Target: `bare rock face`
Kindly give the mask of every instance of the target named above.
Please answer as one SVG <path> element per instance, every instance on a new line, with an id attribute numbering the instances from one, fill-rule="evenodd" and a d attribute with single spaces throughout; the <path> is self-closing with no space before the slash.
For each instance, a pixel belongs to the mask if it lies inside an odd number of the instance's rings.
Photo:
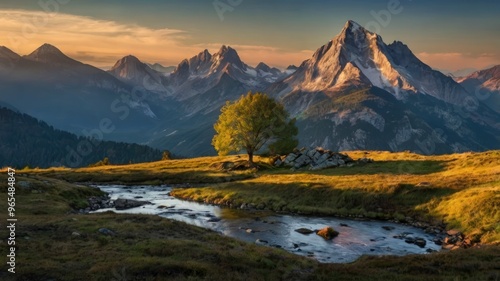
<path id="1" fill-rule="evenodd" d="M 328 168 L 339 167 L 354 164 L 355 161 L 347 155 L 345 154 L 334 152 L 320 148 L 304 148 L 295 151 L 289 154 L 281 160 L 277 158 L 273 164 L 276 166 L 281 166 L 283 165 L 295 169 L 307 168 L 310 170 L 319 170 Z M 369 163 L 373 162 L 373 159 L 363 158 L 359 163 Z"/>

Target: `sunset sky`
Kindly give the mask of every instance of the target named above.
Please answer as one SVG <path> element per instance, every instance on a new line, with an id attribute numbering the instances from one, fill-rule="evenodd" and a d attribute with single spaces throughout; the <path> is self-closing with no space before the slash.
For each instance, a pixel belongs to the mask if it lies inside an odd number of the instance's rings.
<path id="1" fill-rule="evenodd" d="M 379 33 L 387 44 L 397 39 L 407 44 L 418 57 L 433 68 L 445 70 L 457 70 L 467 68 L 481 69 L 500 63 L 500 1 L 375 0 L 339 1 L 313 0 L 309 1 L 287 0 L 151 0 L 147 1 L 115 0 L 26 0 L 8 1 L 0 0 L 0 44 L 5 46 L 22 55 L 28 54 L 43 43 L 53 44 L 75 59 L 104 68 L 111 66 L 120 58 L 129 54 L 135 55 L 145 62 L 158 62 L 164 65 L 176 65 L 183 59 L 194 55 L 206 48 L 213 53 L 223 44 L 230 45 L 238 51 L 244 62 L 254 66 L 261 61 L 280 67 L 298 63 L 310 57 L 312 52 L 338 34 L 347 20 L 351 19 L 371 30 Z"/>

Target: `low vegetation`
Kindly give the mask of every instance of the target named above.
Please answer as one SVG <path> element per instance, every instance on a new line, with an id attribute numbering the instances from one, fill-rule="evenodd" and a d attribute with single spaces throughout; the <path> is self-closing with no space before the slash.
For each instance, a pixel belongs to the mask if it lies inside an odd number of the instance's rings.
<path id="1" fill-rule="evenodd" d="M 17 189 L 16 194 L 18 226 L 16 230 L 17 248 L 16 275 L 8 274 L 6 264 L 0 265 L 0 280 L 333 280 L 497 280 L 500 276 L 498 265 L 500 261 L 498 246 L 485 246 L 481 248 L 403 257 L 364 257 L 352 264 L 319 264 L 314 260 L 294 255 L 282 250 L 250 244 L 226 237 L 211 231 L 155 216 L 106 213 L 98 214 L 76 214 L 73 206 L 84 204 L 88 196 L 101 196 L 101 192 L 95 189 L 35 175 L 17 177 Z M 99 232 L 102 227 L 112 231 L 111 236 Z M 6 202 L 0 201 L 0 209 L 6 210 Z M 6 238 L 7 232 L 1 228 L 0 235 Z M 0 181 L 7 181 L 2 172 Z M 0 193 L 6 193 L 4 188 Z"/>
<path id="2" fill-rule="evenodd" d="M 372 164 L 315 171 L 299 171 L 291 172 L 287 169 L 276 169 L 260 172 L 256 177 L 232 183 L 224 183 L 200 188 L 180 189 L 174 190 L 173 195 L 186 199 L 228 205 L 239 206 L 244 203 L 264 206 L 271 210 L 309 214 L 348 216 L 360 216 L 378 219 L 395 219 L 402 222 L 414 220 L 436 224 L 444 222 L 451 228 L 456 228 L 472 236 L 476 242 L 480 241 L 485 243 L 500 242 L 500 156 L 500 150 L 481 153 L 471 153 L 436 156 L 425 156 L 409 153 L 367 152 L 347 152 L 354 159 L 368 156 L 376 161 Z"/>
<path id="3" fill-rule="evenodd" d="M 245 156 L 210 157 L 119 166 L 114 165 L 76 169 L 55 168 L 18 171 L 16 199 L 19 223 L 17 231 L 18 263 L 17 280 L 308 280 L 500 280 L 499 210 L 500 182 L 500 151 L 433 156 L 423 156 L 411 153 L 365 152 L 347 152 L 352 158 L 371 157 L 376 163 L 317 171 L 290 171 L 285 168 L 274 168 L 267 164 L 267 158 L 255 157 L 261 170 L 228 171 L 226 164 L 244 160 Z M 192 184 L 200 187 L 175 189 L 174 194 L 179 197 L 199 201 L 209 201 L 236 206 L 243 203 L 263 204 L 267 209 L 314 214 L 357 216 L 404 221 L 410 219 L 447 224 L 449 228 L 457 228 L 483 245 L 469 249 L 439 252 L 427 255 L 413 255 L 402 257 L 364 257 L 351 264 L 320 264 L 313 260 L 293 255 L 281 250 L 249 244 L 225 237 L 211 231 L 162 218 L 144 215 L 92 214 L 88 215 L 76 214 L 73 210 L 85 207 L 87 197 L 100 195 L 101 191 L 67 181 L 136 184 Z M 116 235 L 104 235 L 99 232 L 100 228 L 111 229 Z M 2 265 L 0 279 L 9 280 L 6 274 L 6 265 Z M 6 182 L 5 173 L 1 172 L 0 181 Z M 0 201 L 0 209 L 6 209 L 6 202 Z M 7 232 L 1 228 L 0 235 L 6 238 Z"/>

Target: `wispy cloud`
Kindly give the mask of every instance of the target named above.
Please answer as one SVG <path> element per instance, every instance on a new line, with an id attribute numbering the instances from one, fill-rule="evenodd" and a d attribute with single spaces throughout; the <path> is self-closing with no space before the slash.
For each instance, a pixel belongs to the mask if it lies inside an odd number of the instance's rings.
<path id="1" fill-rule="evenodd" d="M 192 36 L 184 30 L 166 28 L 156 29 L 81 16 L 60 13 L 56 14 L 48 14 L 44 12 L 20 10 L 0 10 L 0 33 L 3 35 L 0 44 L 8 47 L 20 54 L 28 54 L 42 44 L 47 43 L 55 45 L 68 55 L 83 62 L 102 67 L 112 65 L 118 59 L 125 55 L 132 54 L 147 62 L 160 62 L 167 65 L 175 65 L 185 58 L 191 57 L 206 48 L 213 52 L 220 48 L 222 44 L 213 44 L 215 43 L 190 45 L 184 42 Z M 299 63 L 310 56 L 313 51 L 285 51 L 274 47 L 241 45 L 230 45 L 237 50 L 244 61 L 250 64 L 254 64 L 263 61 L 272 65 L 285 66 L 289 63 Z"/>
<path id="2" fill-rule="evenodd" d="M 476 55 L 475 54 L 467 53 L 452 52 L 446 53 L 434 53 L 422 52 L 417 54 L 417 57 L 427 64 L 437 69 L 445 69 L 453 71 L 459 70 L 467 67 L 468 68 L 483 69 L 495 65 L 500 64 L 500 57 L 494 54 L 484 53 Z"/>

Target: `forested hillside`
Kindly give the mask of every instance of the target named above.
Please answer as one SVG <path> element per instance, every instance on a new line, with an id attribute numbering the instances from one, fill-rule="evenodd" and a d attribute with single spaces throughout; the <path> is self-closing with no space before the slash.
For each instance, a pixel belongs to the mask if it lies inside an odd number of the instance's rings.
<path id="1" fill-rule="evenodd" d="M 79 167 L 95 163 L 107 157 L 111 164 L 118 164 L 144 162 L 160 160 L 162 156 L 161 151 L 142 145 L 108 141 L 99 141 L 95 139 L 80 137 L 70 133 L 55 129 L 51 126 L 28 115 L 16 112 L 6 108 L 0 107 L 0 167 L 6 166 L 15 167 L 47 167 L 56 166 Z"/>

